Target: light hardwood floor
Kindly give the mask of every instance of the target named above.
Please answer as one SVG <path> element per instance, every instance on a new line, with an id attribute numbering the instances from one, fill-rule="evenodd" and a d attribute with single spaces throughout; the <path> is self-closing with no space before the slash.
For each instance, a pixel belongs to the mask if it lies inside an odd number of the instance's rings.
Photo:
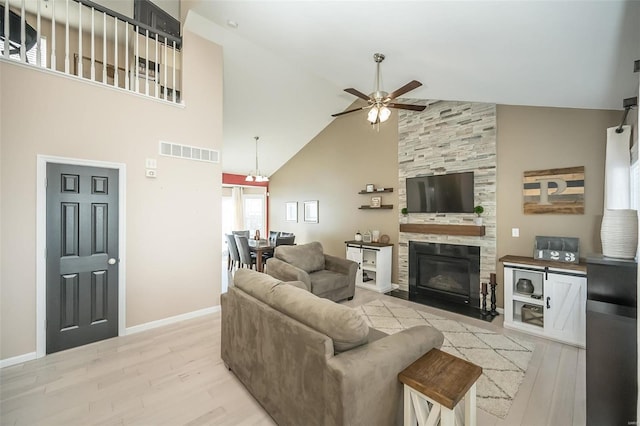
<path id="1" fill-rule="evenodd" d="M 40 359 L 0 370 L 0 425 L 274 425 L 273 421 L 233 375 L 224 366 L 220 357 L 220 314 L 218 313 L 128 336 L 119 337 L 50 355 Z M 500 316 L 490 324 L 357 288 L 355 297 L 348 305 L 357 306 L 379 298 L 508 334 L 521 336 L 536 342 L 536 348 L 527 373 L 506 419 L 500 419 L 478 410 L 478 426 L 545 425 L 560 426 L 585 425 L 585 351 L 573 347 L 502 329 Z"/>

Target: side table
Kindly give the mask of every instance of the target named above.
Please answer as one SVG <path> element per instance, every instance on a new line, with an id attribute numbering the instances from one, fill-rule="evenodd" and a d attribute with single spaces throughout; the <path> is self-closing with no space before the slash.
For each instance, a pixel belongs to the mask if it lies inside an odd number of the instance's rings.
<path id="1" fill-rule="evenodd" d="M 408 367 L 398 374 L 398 378 L 404 385 L 404 426 L 427 425 L 436 425 L 440 419 L 440 426 L 455 426 L 456 420 L 454 410 L 464 396 L 464 426 L 476 426 L 476 382 L 482 372 L 481 367 L 437 349 L 432 349 Z"/>

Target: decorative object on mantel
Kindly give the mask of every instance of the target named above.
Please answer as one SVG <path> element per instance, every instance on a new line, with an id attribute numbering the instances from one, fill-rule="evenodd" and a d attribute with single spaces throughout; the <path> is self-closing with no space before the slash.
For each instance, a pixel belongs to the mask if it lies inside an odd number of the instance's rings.
<path id="1" fill-rule="evenodd" d="M 604 256 L 608 257 L 624 259 L 632 259 L 636 257 L 638 246 L 638 215 L 636 210 L 628 209 L 605 209 L 601 227 L 601 233 L 602 251 Z"/>
<path id="2" fill-rule="evenodd" d="M 375 197 L 371 197 L 371 200 L 370 207 L 375 208 L 380 208 L 381 206 L 381 197 L 377 197 L 379 196 Z"/>
<path id="3" fill-rule="evenodd" d="M 268 182 L 269 178 L 265 175 L 261 175 L 258 165 L 258 142 L 259 136 L 254 136 L 256 148 L 255 146 L 255 169 L 252 174 L 246 175 L 245 181 L 250 182 Z"/>
<path id="4" fill-rule="evenodd" d="M 524 214 L 584 214 L 584 166 L 576 167 L 529 171 L 524 171 L 523 186 L 523 204 Z"/>
<path id="5" fill-rule="evenodd" d="M 355 235 L 355 241 L 361 242 L 363 238 L 361 233 L 358 231 L 360 230 L 358 230 Z"/>
<path id="6" fill-rule="evenodd" d="M 401 209 L 401 212 L 400 223 L 402 223 L 406 224 L 408 221 L 408 209 L 405 207 Z"/>
<path id="7" fill-rule="evenodd" d="M 579 238 L 571 237 L 556 237 L 536 236 L 535 240 L 533 258 L 536 259 L 550 260 L 571 263 L 579 263 Z"/>
<path id="8" fill-rule="evenodd" d="M 366 192 L 374 192 L 375 188 L 374 184 L 367 184 L 366 187 Z"/>
<path id="9" fill-rule="evenodd" d="M 365 243 L 371 243 L 372 241 L 372 236 L 370 231 L 366 231 L 363 235 L 362 241 Z"/>
<path id="10" fill-rule="evenodd" d="M 388 235 L 384 234 L 380 236 L 379 242 L 383 244 L 388 244 L 390 241 L 390 237 Z"/>
<path id="11" fill-rule="evenodd" d="M 482 226 L 483 223 L 481 215 L 484 213 L 484 209 L 483 206 L 479 205 L 478 205 L 474 207 L 474 212 L 477 216 L 474 220 L 475 225 L 480 226 Z"/>
<path id="12" fill-rule="evenodd" d="M 372 242 L 376 243 L 379 242 L 380 236 L 380 234 L 379 230 L 373 230 L 372 233 Z"/>

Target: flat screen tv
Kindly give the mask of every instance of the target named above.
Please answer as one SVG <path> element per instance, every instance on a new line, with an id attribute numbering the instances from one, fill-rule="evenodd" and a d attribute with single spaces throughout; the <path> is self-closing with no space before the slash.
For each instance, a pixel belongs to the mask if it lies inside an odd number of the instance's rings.
<path id="1" fill-rule="evenodd" d="M 474 208 L 474 176 L 473 172 L 465 172 L 440 175 L 422 176 L 406 179 L 406 186 L 407 208 L 409 213 L 472 213 Z"/>

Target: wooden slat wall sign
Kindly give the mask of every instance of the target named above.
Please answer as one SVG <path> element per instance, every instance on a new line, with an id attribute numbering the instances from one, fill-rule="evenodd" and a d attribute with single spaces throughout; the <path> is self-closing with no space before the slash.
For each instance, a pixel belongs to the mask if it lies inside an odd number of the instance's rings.
<path id="1" fill-rule="evenodd" d="M 529 171 L 525 171 L 523 181 L 523 206 L 525 214 L 584 214 L 584 166 L 566 168 Z"/>

